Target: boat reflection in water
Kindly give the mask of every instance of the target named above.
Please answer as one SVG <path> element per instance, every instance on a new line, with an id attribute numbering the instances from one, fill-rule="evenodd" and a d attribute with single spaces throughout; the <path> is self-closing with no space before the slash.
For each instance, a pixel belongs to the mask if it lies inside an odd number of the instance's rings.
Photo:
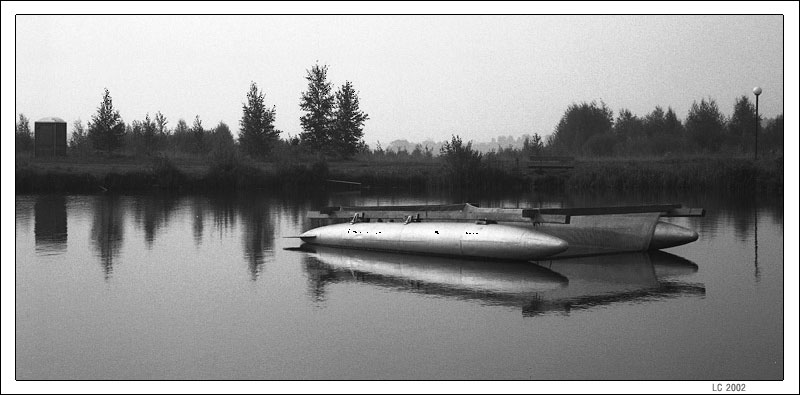
<path id="1" fill-rule="evenodd" d="M 698 269 L 697 265 L 683 258 L 662 251 L 606 255 L 532 262 L 519 262 L 461 259 L 343 249 L 305 244 L 292 250 L 306 252 L 305 267 L 315 298 L 324 299 L 327 284 L 351 282 L 364 283 L 397 290 L 478 302 L 487 305 L 498 305 L 521 308 L 524 316 L 532 316 L 554 312 L 561 313 L 619 302 L 646 302 L 683 295 L 702 296 L 706 294 L 704 285 L 683 282 L 678 278 L 694 274 Z"/>
<path id="2" fill-rule="evenodd" d="M 643 303 L 673 297 L 688 295 L 701 297 L 705 295 L 705 287 L 701 284 L 685 282 L 680 278 L 696 273 L 699 268 L 696 264 L 684 258 L 661 251 L 650 251 L 646 252 L 602 255 L 536 262 L 537 264 L 561 274 L 569 279 L 569 287 L 544 294 L 524 308 L 524 315 L 536 315 L 544 312 L 557 311 L 567 312 L 577 309 L 583 309 L 620 302 L 632 303 Z"/>

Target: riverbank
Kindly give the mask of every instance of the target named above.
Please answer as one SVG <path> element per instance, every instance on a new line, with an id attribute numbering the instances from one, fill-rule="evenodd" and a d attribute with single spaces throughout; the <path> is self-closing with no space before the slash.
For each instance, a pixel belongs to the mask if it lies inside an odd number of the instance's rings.
<path id="1" fill-rule="evenodd" d="M 122 192 L 153 190 L 202 191 L 266 190 L 287 191 L 316 191 L 330 189 L 388 189 L 419 191 L 460 188 L 478 190 L 615 191 L 644 191 L 653 190 L 742 192 L 753 190 L 775 193 L 783 190 L 783 158 L 768 158 L 757 160 L 738 158 L 613 159 L 577 159 L 574 169 L 534 172 L 519 164 L 508 165 L 486 164 L 468 177 L 466 185 L 453 185 L 451 176 L 439 161 L 342 161 L 303 163 L 268 163 L 229 158 L 209 160 L 201 158 L 66 158 L 50 159 L 18 157 L 15 164 L 15 193 L 69 192 L 73 193 Z"/>

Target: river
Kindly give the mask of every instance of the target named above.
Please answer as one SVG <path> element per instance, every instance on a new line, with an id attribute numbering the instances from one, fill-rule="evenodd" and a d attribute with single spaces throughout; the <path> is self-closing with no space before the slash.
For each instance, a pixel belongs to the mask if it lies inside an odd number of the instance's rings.
<path id="1" fill-rule="evenodd" d="M 706 217 L 668 219 L 701 234 L 697 242 L 659 252 L 620 254 L 519 264 L 486 262 L 325 249 L 297 252 L 301 240 L 288 238 L 312 227 L 306 212 L 328 205 L 445 204 L 465 201 L 451 196 L 420 196 L 375 192 L 371 193 L 334 193 L 306 198 L 266 194 L 216 195 L 19 195 L 15 197 L 16 378 L 21 380 L 194 379 L 293 379 L 626 380 L 781 380 L 784 376 L 784 276 L 783 201 L 772 197 L 731 197 L 720 194 L 631 196 L 627 195 L 544 195 L 535 193 L 468 200 L 486 207 L 572 207 L 676 202 L 707 209 Z"/>

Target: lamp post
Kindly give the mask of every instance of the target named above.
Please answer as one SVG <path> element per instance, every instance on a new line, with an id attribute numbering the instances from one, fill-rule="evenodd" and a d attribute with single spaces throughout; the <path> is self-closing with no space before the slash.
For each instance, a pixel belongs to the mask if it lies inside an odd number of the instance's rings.
<path id="1" fill-rule="evenodd" d="M 754 157 L 756 161 L 758 158 L 758 140 L 759 118 L 758 105 L 759 101 L 759 97 L 763 90 L 759 87 L 756 87 L 752 90 L 756 97 L 756 112 L 755 117 L 756 115 L 755 136 L 755 144 Z"/>

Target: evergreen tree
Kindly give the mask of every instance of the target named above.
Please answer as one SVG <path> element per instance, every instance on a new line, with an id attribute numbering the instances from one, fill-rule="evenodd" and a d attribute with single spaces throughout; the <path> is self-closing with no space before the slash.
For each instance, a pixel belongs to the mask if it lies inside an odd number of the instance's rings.
<path id="1" fill-rule="evenodd" d="M 526 135 L 523 141 L 523 152 L 529 155 L 533 155 L 538 156 L 542 154 L 544 147 L 543 142 L 541 137 L 538 133 L 534 133 L 533 137 Z"/>
<path id="2" fill-rule="evenodd" d="M 359 143 L 363 137 L 363 127 L 364 123 L 368 118 L 369 115 L 360 110 L 358 95 L 349 81 L 348 81 L 335 93 L 336 101 L 336 109 L 334 125 L 332 132 L 331 141 L 332 145 L 341 156 L 348 157 L 353 155 L 358 151 Z"/>
<path id="3" fill-rule="evenodd" d="M 196 115 L 193 125 L 191 129 L 191 134 L 193 141 L 194 151 L 198 153 L 206 153 L 206 144 L 205 131 L 203 128 L 202 123 L 198 115 Z"/>
<path id="4" fill-rule="evenodd" d="M 154 120 L 156 135 L 156 146 L 159 150 L 165 148 L 168 143 L 169 137 L 169 130 L 167 126 L 168 122 L 165 116 L 159 111 L 154 115 Z"/>
<path id="5" fill-rule="evenodd" d="M 270 110 L 264 105 L 264 93 L 259 91 L 255 82 L 251 82 L 250 90 L 247 94 L 247 103 L 243 103 L 243 115 L 240 121 L 240 127 L 239 142 L 240 146 L 245 152 L 254 157 L 262 157 L 268 154 L 276 144 L 280 132 L 274 126 L 276 110 L 274 105 Z"/>
<path id="6" fill-rule="evenodd" d="M 327 79 L 327 66 L 321 66 L 317 64 L 307 71 L 308 90 L 302 93 L 300 107 L 307 113 L 300 118 L 303 131 L 300 135 L 301 141 L 306 145 L 315 150 L 332 150 L 329 146 L 334 106 L 334 96 L 331 91 L 333 86 Z"/>
<path id="7" fill-rule="evenodd" d="M 121 146 L 125 132 L 125 126 L 118 111 L 113 109 L 112 99 L 107 88 L 105 89 L 103 99 L 97 111 L 97 114 L 93 115 L 91 120 L 88 125 L 88 135 L 94 147 L 94 148 L 107 151 L 115 150 Z"/>

